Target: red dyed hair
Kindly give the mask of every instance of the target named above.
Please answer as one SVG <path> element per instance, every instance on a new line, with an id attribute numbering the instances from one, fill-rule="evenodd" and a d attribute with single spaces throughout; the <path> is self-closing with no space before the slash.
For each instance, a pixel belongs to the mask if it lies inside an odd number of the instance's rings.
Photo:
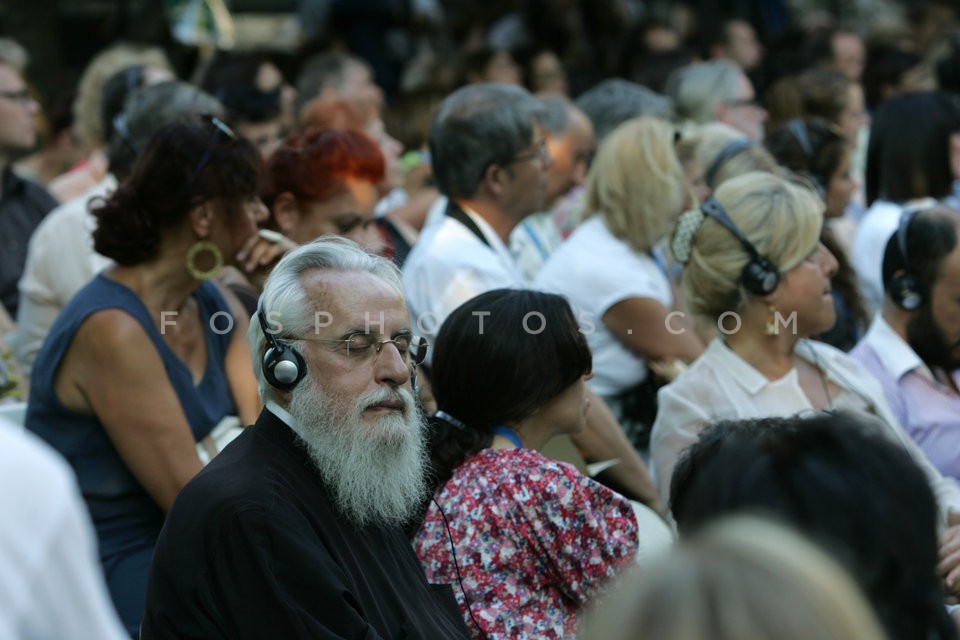
<path id="1" fill-rule="evenodd" d="M 302 134 L 288 137 L 268 160 L 264 200 L 269 207 L 280 193 L 289 192 L 299 200 L 324 201 L 343 190 L 346 179 L 366 180 L 376 185 L 381 183 L 385 174 L 385 161 L 379 146 L 364 133 L 350 129 L 312 129 Z"/>

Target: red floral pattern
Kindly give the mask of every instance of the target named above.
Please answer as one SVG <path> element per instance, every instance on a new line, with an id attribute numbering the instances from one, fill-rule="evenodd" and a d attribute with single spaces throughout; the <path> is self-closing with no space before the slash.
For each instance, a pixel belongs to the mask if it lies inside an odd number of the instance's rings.
<path id="1" fill-rule="evenodd" d="M 530 449 L 484 449 L 461 465 L 436 496 L 450 527 L 463 587 L 458 582 L 448 534 L 436 505 L 431 503 L 424 524 L 413 543 L 430 582 L 451 584 L 467 625 L 474 637 L 482 638 L 472 619 L 481 626 L 487 638 L 525 640 L 574 637 L 577 611 L 623 566 L 634 558 L 638 545 L 637 524 L 628 500 L 583 475 L 570 464 L 553 461 Z M 466 590 L 470 605 L 469 613 L 462 591 Z"/>

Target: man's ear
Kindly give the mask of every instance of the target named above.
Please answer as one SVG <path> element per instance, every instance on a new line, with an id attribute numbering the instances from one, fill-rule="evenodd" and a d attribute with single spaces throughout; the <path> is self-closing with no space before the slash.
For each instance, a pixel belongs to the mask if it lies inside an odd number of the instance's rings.
<path id="1" fill-rule="evenodd" d="M 949 158 L 951 174 L 954 179 L 960 179 L 960 133 L 952 133 L 949 137 Z"/>
<path id="2" fill-rule="evenodd" d="M 290 236 L 289 232 L 296 227 L 299 223 L 301 215 L 297 199 L 291 192 L 283 192 L 277 196 L 274 200 L 272 209 L 273 215 L 281 232 L 285 235 Z"/>
<path id="3" fill-rule="evenodd" d="M 509 169 L 496 164 L 489 164 L 484 171 L 483 177 L 478 190 L 483 189 L 495 197 L 500 197 L 504 192 L 508 180 L 512 177 Z"/>

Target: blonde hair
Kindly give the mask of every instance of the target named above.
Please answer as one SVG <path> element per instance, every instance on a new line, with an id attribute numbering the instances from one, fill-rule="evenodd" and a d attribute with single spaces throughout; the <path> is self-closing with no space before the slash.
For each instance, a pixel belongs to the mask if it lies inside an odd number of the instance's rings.
<path id="1" fill-rule="evenodd" d="M 824 552 L 788 528 L 753 517 L 740 516 L 713 525 L 650 568 L 634 572 L 616 587 L 617 593 L 589 616 L 586 632 L 577 636 L 583 640 L 631 640 L 636 637 L 663 640 L 880 640 L 886 638 L 871 607 L 850 576 Z"/>
<path id="2" fill-rule="evenodd" d="M 147 67 L 171 70 L 169 63 L 164 52 L 160 48 L 121 42 L 103 51 L 93 58 L 86 68 L 78 84 L 77 95 L 72 106 L 74 119 L 73 130 L 81 144 L 89 148 L 96 148 L 104 145 L 104 134 L 102 120 L 103 90 L 108 80 L 116 73 L 126 68 L 139 65 Z"/>
<path id="3" fill-rule="evenodd" d="M 769 173 L 753 172 L 733 178 L 723 183 L 714 193 L 734 223 L 760 254 L 766 257 L 784 274 L 802 262 L 819 243 L 824 207 L 822 199 L 811 189 Z M 726 228 L 708 215 L 694 233 L 690 242 L 689 259 L 683 271 L 681 282 L 682 292 L 694 313 L 713 321 L 726 312 L 740 313 L 746 309 L 749 295 L 740 282 L 741 274 L 750 257 L 736 237 Z"/>
<path id="4" fill-rule="evenodd" d="M 684 194 L 684 176 L 682 167 L 674 150 L 674 129 L 669 123 L 653 117 L 643 116 L 621 124 L 602 143 L 590 171 L 588 178 L 586 201 L 586 217 L 601 215 L 609 230 L 614 236 L 627 242 L 636 251 L 646 253 L 668 233 L 683 206 Z"/>
<path id="5" fill-rule="evenodd" d="M 682 137 L 683 153 L 689 153 L 688 148 L 692 147 L 692 155 L 699 161 L 704 173 L 704 180 L 709 188 L 715 189 L 727 179 L 753 171 L 763 171 L 771 173 L 782 173 L 781 169 L 775 158 L 761 144 L 749 143 L 740 150 L 733 154 L 721 159 L 721 155 L 731 144 L 749 140 L 743 133 L 724 123 L 714 122 L 696 127 Z"/>

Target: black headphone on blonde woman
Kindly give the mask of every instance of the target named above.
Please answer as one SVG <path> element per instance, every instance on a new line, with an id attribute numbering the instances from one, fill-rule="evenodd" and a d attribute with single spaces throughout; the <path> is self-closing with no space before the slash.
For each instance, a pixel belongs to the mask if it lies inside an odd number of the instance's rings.
<path id="1" fill-rule="evenodd" d="M 256 313 L 259 324 L 267 343 L 267 348 L 263 356 L 261 363 L 264 378 L 272 386 L 281 391 L 288 391 L 293 389 L 303 378 L 306 374 L 307 368 L 303 356 L 289 344 L 277 339 L 274 331 L 269 328 L 266 314 L 263 309 L 263 300 L 261 296 Z"/>
<path id="2" fill-rule="evenodd" d="M 745 289 L 751 294 L 759 296 L 769 295 L 775 290 L 780 280 L 780 274 L 774 263 L 760 253 L 741 231 L 729 216 L 720 202 L 715 197 L 710 197 L 700 207 L 702 212 L 715 220 L 728 230 L 740 243 L 744 247 L 750 258 L 742 270 L 740 280 Z"/>

